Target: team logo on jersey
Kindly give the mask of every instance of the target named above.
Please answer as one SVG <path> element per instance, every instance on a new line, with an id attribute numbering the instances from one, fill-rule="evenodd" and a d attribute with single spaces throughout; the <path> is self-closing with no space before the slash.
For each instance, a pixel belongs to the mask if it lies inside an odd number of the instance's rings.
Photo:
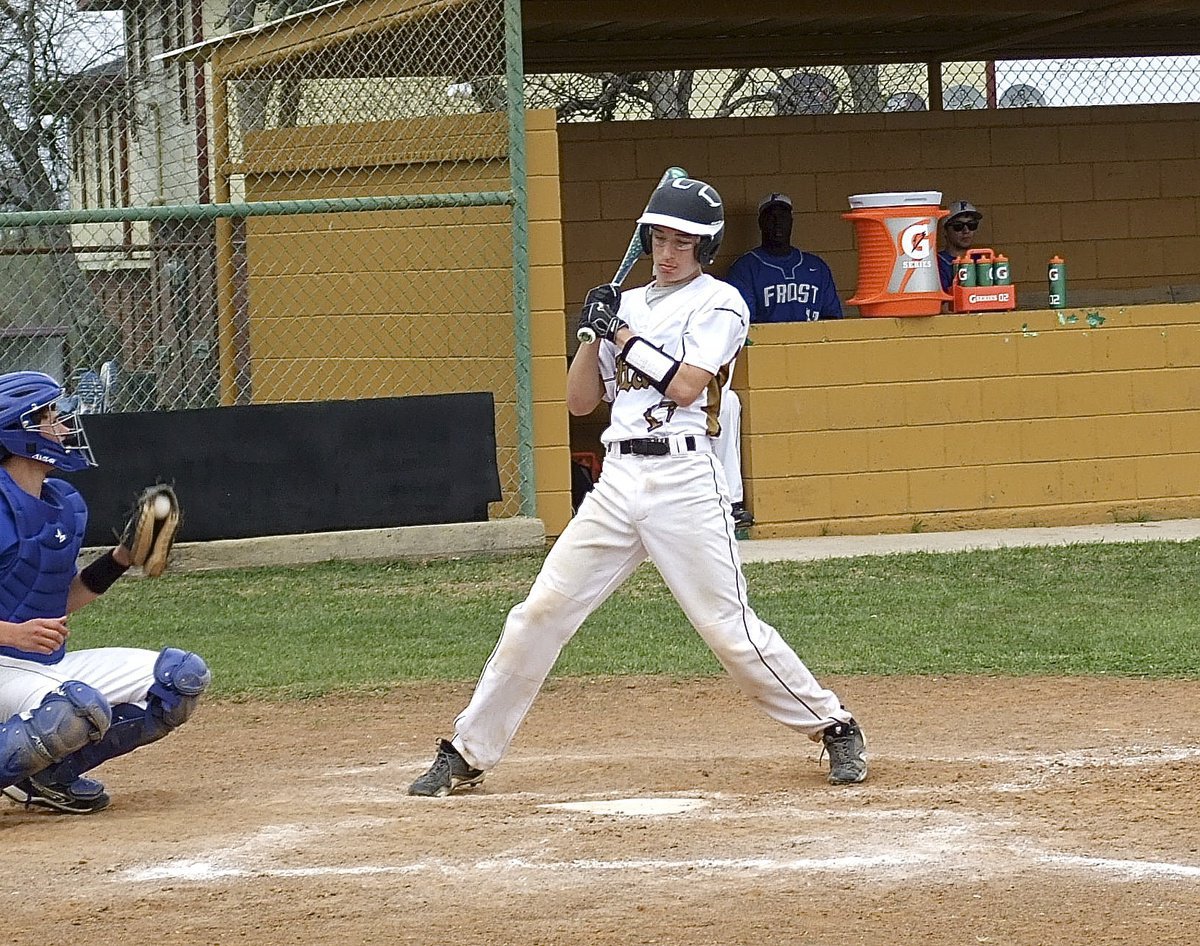
<path id="1" fill-rule="evenodd" d="M 648 378 L 628 365 L 619 355 L 616 362 L 616 386 L 618 391 L 635 390 L 643 390 L 652 386 Z"/>
<path id="2" fill-rule="evenodd" d="M 818 286 L 808 283 L 779 283 L 765 286 L 763 292 L 764 306 L 768 308 L 776 304 L 780 305 L 790 303 L 808 304 L 816 302 L 819 290 Z"/>
<path id="3" fill-rule="evenodd" d="M 659 403 L 644 411 L 643 416 L 647 423 L 647 431 L 652 432 L 670 422 L 678 405 L 674 401 L 664 398 Z"/>

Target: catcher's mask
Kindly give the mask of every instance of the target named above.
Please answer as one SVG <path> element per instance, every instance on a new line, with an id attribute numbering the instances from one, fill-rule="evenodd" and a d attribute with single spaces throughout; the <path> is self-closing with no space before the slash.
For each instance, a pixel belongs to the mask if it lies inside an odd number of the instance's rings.
<path id="1" fill-rule="evenodd" d="M 9 453 L 41 461 L 65 472 L 79 471 L 97 465 L 82 425 L 78 410 L 78 398 L 66 396 L 61 384 L 42 372 L 23 371 L 0 375 L 0 445 Z M 58 411 L 54 422 L 58 439 L 43 432 L 44 412 L 48 407 Z"/>

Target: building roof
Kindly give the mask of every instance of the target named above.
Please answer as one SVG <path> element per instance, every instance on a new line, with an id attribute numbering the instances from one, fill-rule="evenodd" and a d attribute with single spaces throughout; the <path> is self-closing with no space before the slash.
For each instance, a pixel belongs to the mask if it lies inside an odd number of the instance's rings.
<path id="1" fill-rule="evenodd" d="M 787 65 L 912 62 L 1200 54 L 1200 5 L 1188 0 L 1122 0 L 1097 4 L 1086 0 L 991 0 L 986 4 L 876 0 L 834 5 L 826 0 L 692 0 L 684 12 L 634 0 L 521 0 L 525 72 L 629 72 L 661 69 L 758 67 Z M 335 0 L 279 20 L 167 54 L 206 57 L 220 51 L 235 72 L 239 64 L 293 59 L 303 47 L 311 65 L 320 62 L 309 42 L 336 36 L 339 44 L 362 41 L 350 37 L 405 27 L 405 23 L 470 0 Z"/>

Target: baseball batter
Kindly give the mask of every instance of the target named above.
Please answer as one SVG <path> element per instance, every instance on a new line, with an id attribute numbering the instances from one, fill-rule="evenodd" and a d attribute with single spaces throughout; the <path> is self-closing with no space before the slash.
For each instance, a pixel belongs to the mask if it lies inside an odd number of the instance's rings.
<path id="1" fill-rule="evenodd" d="M 647 558 L 652 559 L 686 616 L 741 688 L 768 714 L 792 729 L 822 742 L 830 757 L 830 783 L 860 783 L 866 776 L 865 744 L 860 728 L 833 692 L 822 687 L 774 628 L 757 617 L 747 599 L 725 477 L 712 452 L 722 398 L 748 329 L 748 307 L 734 288 L 702 272 L 718 251 L 724 225 L 723 205 L 716 190 L 702 181 L 682 177 L 659 186 L 639 220 L 642 248 L 654 258 L 655 282 L 620 294 L 607 285 L 589 292 L 579 324 L 593 330 L 598 340 L 581 346 L 568 372 L 567 408 L 575 415 L 588 415 L 602 398 L 611 402 L 611 423 L 601 438 L 607 452 L 601 477 L 550 552 L 525 602 L 513 608 L 451 740 L 441 740 L 432 767 L 409 787 L 412 795 L 441 796 L 478 783 L 501 759 L 560 652 L 581 624 Z"/>
<path id="2" fill-rule="evenodd" d="M 131 565 L 130 551 L 123 542 L 77 573 L 76 564 L 86 526 L 87 508 L 79 492 L 66 481 L 48 476 L 52 471 L 76 471 L 95 465 L 79 416 L 68 411 L 63 389 L 52 377 L 36 372 L 16 372 L 0 377 L 0 791 L 18 803 L 62 813 L 89 814 L 106 808 L 111 801 L 102 783 L 83 774 L 105 761 L 161 738 L 188 719 L 211 678 L 207 666 L 198 655 L 174 648 L 155 651 L 116 647 L 67 652 L 68 615 L 103 594 Z"/>

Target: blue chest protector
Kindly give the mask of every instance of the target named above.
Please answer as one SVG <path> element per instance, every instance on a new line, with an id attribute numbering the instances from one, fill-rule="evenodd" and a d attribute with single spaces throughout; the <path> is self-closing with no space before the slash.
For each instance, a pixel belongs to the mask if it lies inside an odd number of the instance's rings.
<path id="1" fill-rule="evenodd" d="M 73 579 L 87 521 L 87 509 L 81 494 L 70 484 L 57 478 L 44 481 L 41 499 L 33 497 L 17 486 L 6 472 L 0 470 L 0 500 L 7 508 L 16 529 L 16 553 L 0 577 L 0 618 L 17 624 L 36 617 L 60 617 L 66 614 L 67 597 Z M 50 664 L 58 662 L 65 652 L 65 644 L 52 654 L 40 654 L 0 646 L 0 654 Z"/>

